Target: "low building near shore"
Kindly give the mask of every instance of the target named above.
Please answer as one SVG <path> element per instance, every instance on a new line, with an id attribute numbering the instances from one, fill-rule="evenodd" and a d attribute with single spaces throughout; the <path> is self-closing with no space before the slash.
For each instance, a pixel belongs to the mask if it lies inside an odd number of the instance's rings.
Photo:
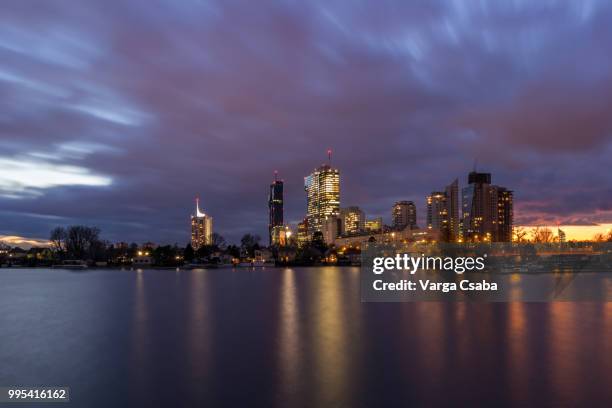
<path id="1" fill-rule="evenodd" d="M 132 259 L 132 264 L 135 266 L 151 266 L 155 263 L 153 257 L 146 255 L 138 255 Z"/>
<path id="2" fill-rule="evenodd" d="M 338 237 L 335 241 L 335 246 L 340 249 L 345 248 L 352 248 L 359 249 L 365 244 L 369 242 L 386 243 L 426 242 L 436 242 L 440 239 L 438 231 L 426 229 L 415 229 L 405 228 L 404 230 L 398 231 L 381 232 L 373 234 L 363 234 L 351 236 Z"/>

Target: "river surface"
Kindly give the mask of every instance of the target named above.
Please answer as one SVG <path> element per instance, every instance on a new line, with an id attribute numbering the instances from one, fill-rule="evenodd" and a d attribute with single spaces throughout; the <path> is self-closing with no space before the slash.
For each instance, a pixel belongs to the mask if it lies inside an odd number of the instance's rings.
<path id="1" fill-rule="evenodd" d="M 71 403 L 56 406 L 99 407 L 143 406 L 190 407 L 196 406 L 337 407 L 424 406 L 612 406 L 612 302 L 500 303 L 432 302 L 408 303 L 360 303 L 359 268 L 332 267 L 252 270 L 94 270 L 82 272 L 39 269 L 0 269 L 0 386 L 71 386 Z"/>

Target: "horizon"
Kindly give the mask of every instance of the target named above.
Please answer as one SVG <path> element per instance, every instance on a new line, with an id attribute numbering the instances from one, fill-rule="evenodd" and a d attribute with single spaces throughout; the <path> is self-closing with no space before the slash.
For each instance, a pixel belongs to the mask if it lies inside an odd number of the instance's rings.
<path id="1" fill-rule="evenodd" d="M 604 234 L 612 232 L 612 223 L 593 225 L 517 225 L 514 227 L 521 227 L 529 230 L 536 227 L 543 227 L 551 229 L 555 237 L 557 237 L 556 230 L 558 228 L 562 229 L 566 234 L 567 241 L 592 241 L 595 235 L 599 233 Z M 50 247 L 50 243 L 47 239 L 41 238 L 10 236 L 0 235 L 0 242 L 13 247 L 19 247 L 23 249 Z M 173 242 L 153 242 L 159 245 L 171 245 L 176 244 Z M 135 243 L 142 245 L 149 241 L 142 241 L 138 242 L 135 241 L 127 243 Z M 228 244 L 239 244 L 239 241 L 228 241 Z M 112 241 L 109 243 L 113 244 L 127 241 Z M 182 248 L 187 243 L 177 243 Z M 263 242 L 265 243 L 265 236 L 260 236 Z M 102 237 L 104 240 L 104 231 L 101 231 Z"/>

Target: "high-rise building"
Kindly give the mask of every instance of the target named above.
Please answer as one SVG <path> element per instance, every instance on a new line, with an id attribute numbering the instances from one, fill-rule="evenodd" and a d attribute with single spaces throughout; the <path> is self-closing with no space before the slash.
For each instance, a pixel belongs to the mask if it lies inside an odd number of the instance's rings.
<path id="1" fill-rule="evenodd" d="M 340 211 L 340 233 L 344 235 L 354 235 L 359 233 L 365 230 L 365 214 L 359 207 L 355 206 L 349 206 L 351 207 L 342 208 Z"/>
<path id="2" fill-rule="evenodd" d="M 455 242 L 459 236 L 459 226 L 460 222 L 458 214 L 458 181 L 455 180 L 442 191 L 432 192 L 427 198 L 427 229 L 437 231 L 440 240 L 446 242 Z"/>
<path id="3" fill-rule="evenodd" d="M 199 205 L 199 196 L 196 200 L 196 214 L 191 216 L 191 244 L 195 251 L 196 250 L 203 246 L 212 244 L 213 222 L 212 217 L 202 212 L 201 211 Z"/>
<path id="4" fill-rule="evenodd" d="M 416 208 L 415 204 L 411 201 L 400 201 L 396 202 L 392 208 L 392 224 L 394 229 L 398 230 L 402 230 L 407 227 L 411 229 L 417 229 L 417 219 Z"/>
<path id="5" fill-rule="evenodd" d="M 470 172 L 468 176 L 468 185 L 462 189 L 462 234 L 464 240 L 470 242 L 491 241 L 493 229 L 492 224 L 492 207 L 490 187 L 491 179 L 490 173 L 484 173 Z"/>
<path id="6" fill-rule="evenodd" d="M 493 222 L 494 226 L 496 226 L 493 240 L 497 242 L 511 242 L 513 237 L 513 192 L 503 187 L 496 186 L 492 186 L 493 199 L 495 212 Z"/>
<path id="7" fill-rule="evenodd" d="M 463 240 L 470 242 L 511 242 L 512 238 L 513 214 L 513 193 L 504 187 L 491 185 L 491 173 L 470 172 L 468 178 L 468 186 L 462 189 L 462 207 L 461 230 Z"/>
<path id="8" fill-rule="evenodd" d="M 275 172 L 274 180 L 270 186 L 269 197 L 268 195 L 269 218 L 269 242 L 271 246 L 273 243 L 273 239 L 272 235 L 274 227 L 283 226 L 284 219 L 283 214 L 283 181 L 277 179 L 277 173 Z"/>
<path id="9" fill-rule="evenodd" d="M 445 192 L 432 192 L 427 198 L 427 229 L 432 230 L 439 231 L 442 240 L 447 241 L 449 228 L 449 220 L 447 206 L 447 198 Z"/>
<path id="10" fill-rule="evenodd" d="M 329 165 L 322 165 L 311 174 L 305 178 L 305 189 L 307 196 L 307 209 L 308 233 L 310 236 L 317 231 L 322 231 L 322 227 L 324 219 L 333 215 L 339 216 L 340 206 L 340 174 L 338 169 L 334 169 Z"/>
<path id="11" fill-rule="evenodd" d="M 445 190 L 446 200 L 446 209 L 448 220 L 448 233 L 447 237 L 449 242 L 456 242 L 460 236 L 459 229 L 460 225 L 459 210 L 460 205 L 458 195 L 458 181 L 456 178 L 452 183 L 447 186 Z"/>

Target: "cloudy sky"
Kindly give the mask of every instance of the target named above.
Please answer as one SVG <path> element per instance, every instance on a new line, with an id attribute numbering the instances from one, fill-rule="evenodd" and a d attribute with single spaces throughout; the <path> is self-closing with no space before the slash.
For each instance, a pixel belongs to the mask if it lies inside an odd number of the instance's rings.
<path id="1" fill-rule="evenodd" d="M 493 182 L 515 189 L 517 223 L 575 223 L 612 222 L 612 3 L 604 1 L 265 1 L 40 1 L 6 1 L 0 13 L 0 234 L 44 239 L 53 226 L 75 223 L 98 225 L 106 239 L 187 243 L 194 195 L 201 194 L 204 209 L 214 217 L 216 231 L 234 241 L 248 231 L 266 235 L 268 185 L 276 169 L 285 181 L 287 221 L 297 222 L 306 212 L 302 177 L 326 160 L 327 148 L 334 149 L 333 163 L 341 169 L 341 205 L 360 205 L 369 216 L 388 216 L 394 200 L 415 200 L 423 220 L 426 193 L 442 188 L 457 176 L 463 186 L 476 159 L 479 170 L 493 173 Z"/>

